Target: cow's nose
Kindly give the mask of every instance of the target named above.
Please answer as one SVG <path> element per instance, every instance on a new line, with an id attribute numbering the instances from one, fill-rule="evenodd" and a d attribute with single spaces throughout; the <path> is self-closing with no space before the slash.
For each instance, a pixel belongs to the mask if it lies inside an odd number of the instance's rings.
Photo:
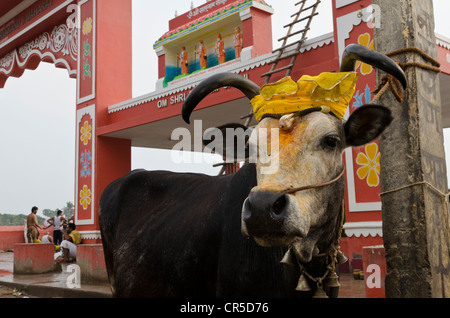
<path id="1" fill-rule="evenodd" d="M 252 190 L 248 198 L 248 208 L 243 215 L 244 221 L 256 224 L 262 228 L 272 227 L 276 224 L 282 223 L 286 217 L 287 196 L 284 192 L 261 190 Z"/>

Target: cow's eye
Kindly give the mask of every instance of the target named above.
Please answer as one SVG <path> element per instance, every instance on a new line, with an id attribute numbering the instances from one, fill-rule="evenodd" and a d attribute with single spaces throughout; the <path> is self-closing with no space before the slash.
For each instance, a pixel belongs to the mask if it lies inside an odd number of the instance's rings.
<path id="1" fill-rule="evenodd" d="M 340 142 L 340 138 L 337 136 L 333 136 L 327 136 L 323 139 L 322 143 L 323 147 L 329 149 L 333 150 L 338 146 Z"/>

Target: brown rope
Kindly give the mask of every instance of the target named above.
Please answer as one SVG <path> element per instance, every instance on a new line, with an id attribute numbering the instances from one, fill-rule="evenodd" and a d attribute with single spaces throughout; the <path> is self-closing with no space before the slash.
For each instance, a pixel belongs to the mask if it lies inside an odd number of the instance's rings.
<path id="1" fill-rule="evenodd" d="M 422 56 L 423 59 L 429 62 L 434 65 L 428 65 L 423 63 L 413 62 L 405 63 L 397 62 L 400 67 L 405 71 L 412 67 L 417 67 L 434 72 L 439 73 L 441 72 L 440 68 L 441 64 L 435 59 L 429 55 L 418 48 L 413 47 L 411 48 L 406 48 L 397 50 L 385 55 L 392 57 L 400 54 L 409 53 L 416 53 Z M 390 88 L 394 96 L 399 103 L 401 103 L 404 101 L 404 97 L 403 92 L 400 81 L 390 74 L 386 74 L 382 79 L 378 87 L 375 91 L 371 92 L 376 95 L 371 102 L 372 105 L 379 100 L 384 93 Z"/>
<path id="2" fill-rule="evenodd" d="M 407 53 L 412 53 L 410 52 L 416 53 L 420 55 L 426 60 L 430 61 L 431 63 L 435 65 L 435 67 L 430 66 L 425 64 L 417 63 L 421 67 L 432 70 L 432 71 L 441 72 L 440 69 L 441 64 L 435 59 L 425 52 L 417 48 L 413 47 L 409 48 L 407 48 L 396 50 L 390 53 L 386 54 L 388 57 L 392 57 L 396 55 Z M 401 63 L 404 64 L 409 64 L 407 63 Z M 412 65 L 410 66 L 414 66 L 416 65 Z"/>
<path id="3" fill-rule="evenodd" d="M 379 87 L 374 91 L 371 93 L 377 94 L 371 102 L 371 104 L 373 104 L 379 100 L 384 93 L 390 88 L 394 96 L 399 103 L 402 103 L 404 99 L 403 92 L 400 81 L 390 74 L 386 74 L 383 78 L 381 82 Z"/>
<path id="4" fill-rule="evenodd" d="M 339 176 L 332 180 L 328 182 L 316 185 L 310 186 L 301 187 L 297 188 L 291 188 L 284 191 L 286 195 L 287 194 L 294 194 L 298 192 L 314 189 L 321 188 L 335 183 L 341 179 L 344 176 L 345 172 L 345 167 L 340 174 L 339 175 Z"/>
<path id="5" fill-rule="evenodd" d="M 450 196 L 450 192 L 446 194 L 441 191 L 434 186 L 430 183 L 425 181 L 421 182 L 414 183 L 410 185 L 401 187 L 396 189 L 383 192 L 378 195 L 382 196 L 394 193 L 403 190 L 417 186 L 423 185 L 427 186 L 443 198 L 445 202 L 448 202 L 448 200 Z"/>

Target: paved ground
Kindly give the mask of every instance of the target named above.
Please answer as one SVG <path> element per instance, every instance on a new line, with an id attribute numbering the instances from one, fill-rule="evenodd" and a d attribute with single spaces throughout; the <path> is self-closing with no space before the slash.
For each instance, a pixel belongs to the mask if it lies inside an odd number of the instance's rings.
<path id="1" fill-rule="evenodd" d="M 27 292 L 20 289 L 13 288 L 6 286 L 0 285 L 0 298 L 4 299 L 7 298 L 13 298 L 11 299 L 18 298 L 39 298 L 39 297 L 31 295 L 30 296 Z"/>
<path id="2" fill-rule="evenodd" d="M 81 288 L 70 288 L 67 283 L 70 275 L 74 274 L 66 268 L 71 264 L 63 264 L 61 272 L 35 275 L 13 275 L 13 269 L 14 254 L 11 252 L 0 252 L 0 284 L 3 288 L 7 287 L 13 290 L 15 289 L 25 291 L 27 295 L 35 295 L 44 298 L 108 298 L 112 297 L 110 287 L 108 283 L 85 283 L 81 282 Z M 10 290 L 5 289 L 5 294 L 9 294 Z"/>
<path id="3" fill-rule="evenodd" d="M 81 288 L 68 288 L 67 283 L 69 277 L 72 273 L 67 271 L 67 264 L 63 264 L 61 272 L 47 274 L 33 275 L 13 275 L 13 266 L 14 254 L 11 252 L 4 252 L 0 251 L 0 298 L 24 298 L 28 297 L 33 298 L 112 298 L 109 283 L 81 283 Z M 340 298 L 365 298 L 365 288 L 363 280 L 355 280 L 351 274 L 342 274 L 341 279 Z"/>
<path id="4" fill-rule="evenodd" d="M 6 286 L 0 285 L 0 298 L 36 298 L 36 296 L 31 296 L 22 290 L 17 289 Z"/>

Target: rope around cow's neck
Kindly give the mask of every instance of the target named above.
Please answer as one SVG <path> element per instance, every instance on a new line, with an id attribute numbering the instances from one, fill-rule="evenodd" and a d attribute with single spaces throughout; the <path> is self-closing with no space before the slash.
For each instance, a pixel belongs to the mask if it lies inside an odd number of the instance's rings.
<path id="1" fill-rule="evenodd" d="M 341 173 L 334 179 L 328 182 L 316 185 L 311 186 L 307 186 L 296 188 L 291 188 L 284 191 L 286 195 L 287 194 L 294 194 L 298 192 L 315 189 L 320 188 L 331 185 L 337 182 L 344 176 L 345 172 L 345 167 L 344 167 Z"/>

